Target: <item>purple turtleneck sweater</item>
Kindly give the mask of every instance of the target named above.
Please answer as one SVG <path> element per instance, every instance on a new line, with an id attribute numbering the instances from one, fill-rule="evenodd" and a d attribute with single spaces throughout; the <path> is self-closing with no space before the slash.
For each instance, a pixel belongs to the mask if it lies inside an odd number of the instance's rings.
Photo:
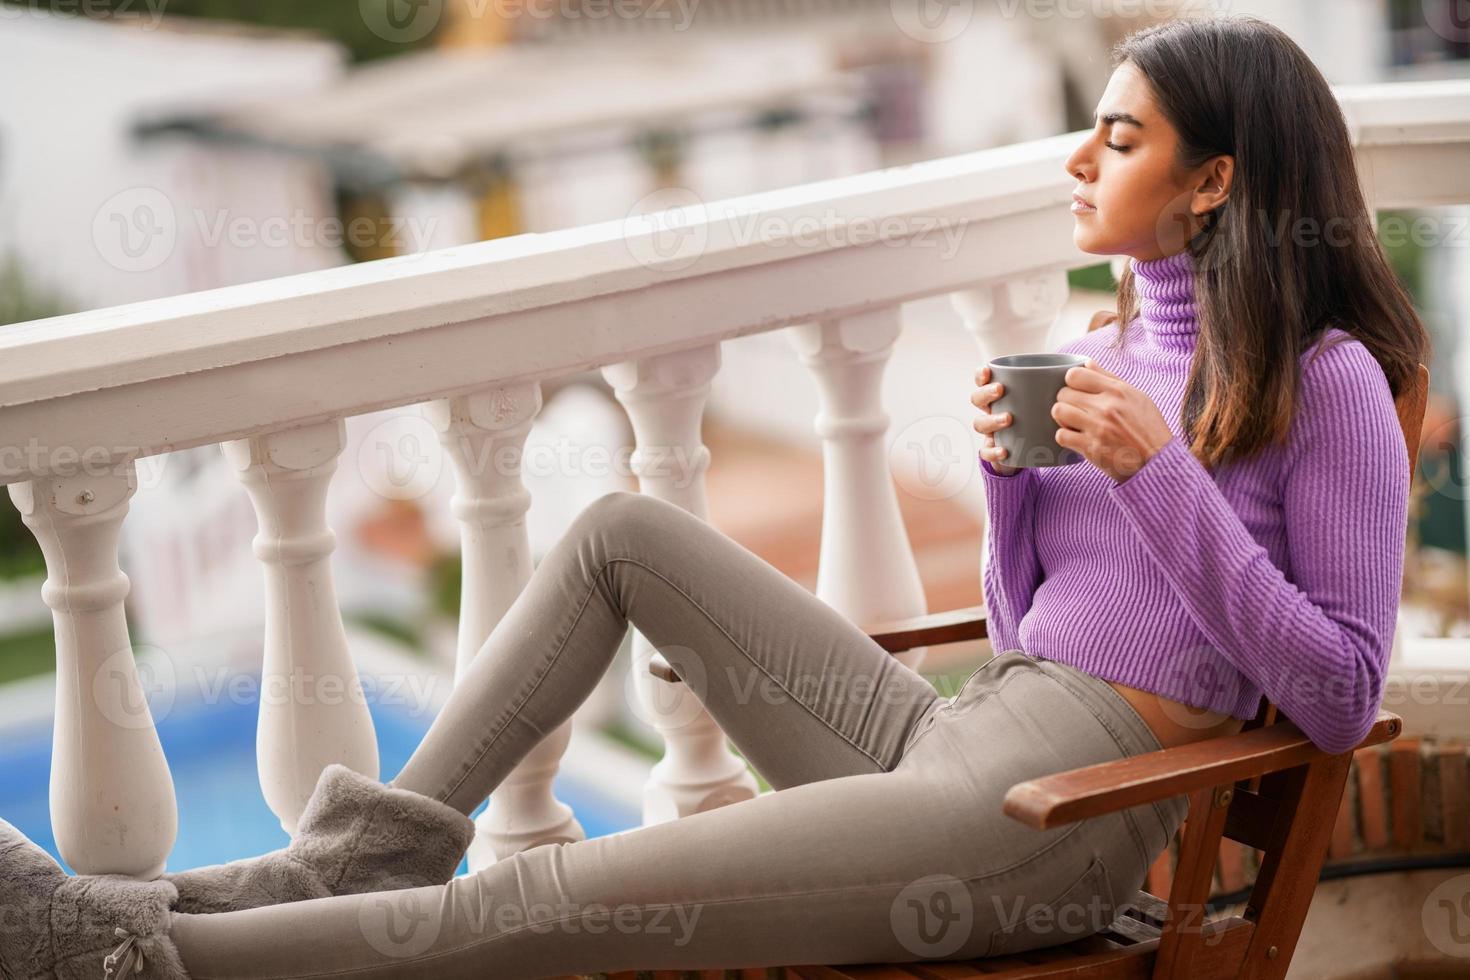
<path id="1" fill-rule="evenodd" d="M 1387 378 L 1366 346 L 1333 327 L 1300 360 L 1299 398 L 1287 442 L 1221 466 L 1213 476 L 1188 450 L 1179 414 L 1197 337 L 1192 255 L 1183 253 L 1132 264 L 1141 311 L 1116 349 L 1117 322 L 1059 346 L 1062 352 L 1084 354 L 1148 395 L 1160 409 L 1175 437 L 1120 483 L 1088 461 L 1000 476 L 982 459 L 990 530 L 982 581 L 994 651 L 1020 650 L 1193 706 L 1251 719 L 1264 692 L 1320 748 L 1333 754 L 1355 747 L 1373 725 L 1381 700 L 1401 589 L 1409 482 L 1407 451 Z M 1196 715 L 1176 710 L 1186 727 Z"/>

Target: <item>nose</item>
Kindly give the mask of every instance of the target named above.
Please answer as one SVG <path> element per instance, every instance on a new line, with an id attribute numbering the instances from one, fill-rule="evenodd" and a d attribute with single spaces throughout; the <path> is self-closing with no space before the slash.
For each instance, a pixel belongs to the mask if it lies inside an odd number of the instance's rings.
<path id="1" fill-rule="evenodd" d="M 1092 179 L 1093 167 L 1091 153 L 1091 138 L 1082 142 L 1067 159 L 1064 165 L 1068 174 L 1080 182 L 1086 183 Z"/>

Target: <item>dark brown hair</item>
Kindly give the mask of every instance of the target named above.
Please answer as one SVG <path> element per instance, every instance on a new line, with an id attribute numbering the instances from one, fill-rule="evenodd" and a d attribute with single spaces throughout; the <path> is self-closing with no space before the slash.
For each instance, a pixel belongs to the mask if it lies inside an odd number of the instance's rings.
<path id="1" fill-rule="evenodd" d="M 1297 396 L 1299 360 L 1327 328 L 1336 326 L 1359 340 L 1379 362 L 1395 399 L 1416 381 L 1418 365 L 1429 357 L 1430 337 L 1382 252 L 1360 185 L 1347 124 L 1328 82 L 1297 44 L 1276 27 L 1248 15 L 1176 19 L 1129 34 L 1113 48 L 1113 67 L 1128 62 L 1149 80 L 1156 105 L 1179 134 L 1178 166 L 1187 171 L 1222 153 L 1236 160 L 1230 193 L 1187 246 L 1196 259 L 1195 292 L 1200 329 L 1180 416 L 1193 454 L 1207 467 L 1252 455 L 1274 441 L 1286 441 Z M 1117 287 L 1119 338 L 1139 313 L 1131 263 Z"/>

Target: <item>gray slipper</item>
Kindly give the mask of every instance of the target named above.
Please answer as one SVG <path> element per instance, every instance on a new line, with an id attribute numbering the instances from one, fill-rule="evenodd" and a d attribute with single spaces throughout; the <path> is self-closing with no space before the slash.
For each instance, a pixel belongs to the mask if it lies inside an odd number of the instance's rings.
<path id="1" fill-rule="evenodd" d="M 168 934 L 169 910 L 178 893 L 171 883 L 161 880 L 145 882 L 119 875 L 69 875 L 47 854 L 6 821 L 0 819 L 0 899 L 6 918 L 0 925 L 0 973 L 12 980 L 95 980 L 100 977 L 121 980 L 188 980 L 188 975 Z"/>
<path id="2" fill-rule="evenodd" d="M 325 767 L 300 819 L 296 835 L 287 847 L 256 857 L 163 875 L 179 889 L 177 911 L 185 913 L 217 913 L 308 899 L 445 883 L 452 877 L 474 834 L 474 822 L 451 806 L 411 791 L 385 785 L 338 764 Z"/>

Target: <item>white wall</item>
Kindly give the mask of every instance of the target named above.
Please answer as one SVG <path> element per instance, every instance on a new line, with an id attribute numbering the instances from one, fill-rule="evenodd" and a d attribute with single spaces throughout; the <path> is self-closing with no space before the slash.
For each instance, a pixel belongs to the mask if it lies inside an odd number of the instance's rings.
<path id="1" fill-rule="evenodd" d="M 223 108 L 252 98 L 323 85 L 343 70 L 343 52 L 335 43 L 270 35 L 249 37 L 217 26 L 150 27 L 148 21 L 111 23 L 6 6 L 0 16 L 0 87 L 8 94 L 0 103 L 0 253 L 18 251 L 35 280 L 60 292 L 77 308 L 86 309 L 297 272 L 341 263 L 340 250 L 294 245 L 293 238 L 319 238 L 282 231 L 280 245 L 247 244 L 272 232 L 261 220 L 273 215 L 334 213 L 320 168 L 260 154 L 224 153 L 176 142 L 139 145 L 129 134 L 134 123 L 169 109 Z M 238 230 L 219 248 L 206 247 L 223 217 Z"/>

